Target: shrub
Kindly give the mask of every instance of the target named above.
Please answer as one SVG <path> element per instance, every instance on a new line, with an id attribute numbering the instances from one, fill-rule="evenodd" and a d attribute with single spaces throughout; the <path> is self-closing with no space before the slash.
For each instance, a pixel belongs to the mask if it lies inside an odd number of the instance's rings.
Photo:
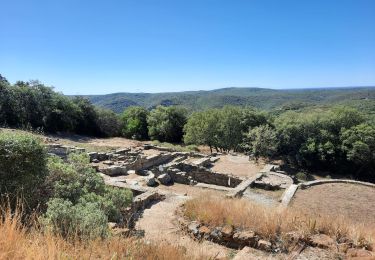
<path id="1" fill-rule="evenodd" d="M 17 196 L 22 196 L 29 207 L 34 208 L 39 203 L 40 197 L 40 187 L 43 184 L 47 174 L 46 161 L 46 152 L 39 138 L 35 137 L 30 134 L 8 133 L 0 133 L 0 191 L 1 195 L 8 194 L 13 200 Z"/>
<path id="2" fill-rule="evenodd" d="M 105 192 L 103 196 L 93 193 L 88 193 L 82 196 L 79 203 L 83 204 L 92 203 L 97 203 L 99 206 L 105 213 L 109 221 L 114 222 L 118 222 L 123 220 L 121 214 L 121 210 L 124 209 L 130 205 L 132 201 L 132 193 L 130 190 L 111 187 L 107 187 Z"/>
<path id="3" fill-rule="evenodd" d="M 77 236 L 84 239 L 88 239 L 106 236 L 107 224 L 108 220 L 115 222 L 122 221 L 121 210 L 129 205 L 132 200 L 132 194 L 130 190 L 109 187 L 105 187 L 104 181 L 88 164 L 89 160 L 87 154 L 81 153 L 74 153 L 69 155 L 67 163 L 56 157 L 51 157 L 48 162 L 48 168 L 50 172 L 46 184 L 50 200 L 47 204 L 47 209 L 42 222 L 46 228 L 52 232 L 66 237 Z"/>
<path id="4" fill-rule="evenodd" d="M 308 177 L 306 173 L 302 172 L 298 172 L 296 175 L 296 177 L 300 180 L 307 181 L 308 179 Z"/>
<path id="5" fill-rule="evenodd" d="M 52 233 L 66 237 L 73 238 L 77 236 L 82 239 L 93 239 L 99 237 L 107 237 L 107 218 L 103 210 L 102 211 L 97 203 L 79 203 L 75 205 L 70 201 L 59 198 L 54 198 L 48 202 L 48 209 L 43 218 L 42 217 L 42 222 Z"/>

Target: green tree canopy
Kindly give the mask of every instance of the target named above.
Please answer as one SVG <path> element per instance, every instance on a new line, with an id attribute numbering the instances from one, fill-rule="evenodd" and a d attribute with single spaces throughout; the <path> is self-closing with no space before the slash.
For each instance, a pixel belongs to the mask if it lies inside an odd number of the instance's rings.
<path id="1" fill-rule="evenodd" d="M 122 133 L 124 137 L 140 140 L 147 140 L 148 138 L 148 132 L 147 117 L 149 113 L 145 108 L 136 106 L 131 106 L 133 107 L 129 107 L 122 113 L 121 118 L 121 123 Z"/>
<path id="2" fill-rule="evenodd" d="M 183 129 L 185 124 L 187 120 L 187 112 L 184 108 L 178 107 L 167 107 L 159 106 L 152 110 L 147 118 L 148 128 L 148 132 L 149 136 L 152 140 L 156 140 L 170 142 L 174 143 L 182 141 L 183 133 Z"/>

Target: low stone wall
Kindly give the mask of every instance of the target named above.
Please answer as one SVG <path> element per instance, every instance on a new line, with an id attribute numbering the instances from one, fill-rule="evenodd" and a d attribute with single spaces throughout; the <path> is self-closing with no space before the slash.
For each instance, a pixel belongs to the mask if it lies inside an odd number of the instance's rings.
<path id="1" fill-rule="evenodd" d="M 298 189 L 306 189 L 313 186 L 326 184 L 339 183 L 358 185 L 362 185 L 368 187 L 374 188 L 375 190 L 375 184 L 364 182 L 351 180 L 339 179 L 332 179 L 328 180 L 318 180 L 301 183 L 297 185 L 293 184 L 286 190 L 282 196 L 281 202 L 280 209 L 284 209 L 289 205 L 292 200 Z"/>
<path id="2" fill-rule="evenodd" d="M 178 218 L 178 222 L 182 230 L 189 234 L 192 237 L 196 239 L 201 240 L 205 239 L 225 246 L 231 248 L 236 249 L 240 249 L 247 246 L 267 251 L 272 251 L 275 246 L 270 242 L 262 239 L 254 232 L 249 230 L 237 229 L 230 225 L 227 225 L 223 227 L 210 227 L 196 221 L 189 221 L 182 216 Z"/>
<path id="3" fill-rule="evenodd" d="M 296 192 L 298 188 L 298 185 L 294 184 L 291 184 L 284 192 L 281 198 L 281 203 L 279 207 L 279 209 L 285 209 L 289 204 L 291 200 Z"/>
<path id="4" fill-rule="evenodd" d="M 166 154 L 161 154 L 146 156 L 142 155 L 138 156 L 134 163 L 128 165 L 128 169 L 131 170 L 137 170 L 135 171 L 148 169 L 154 166 L 161 165 L 169 162 L 174 159 L 177 155 L 176 153 L 164 153 Z"/>
<path id="5" fill-rule="evenodd" d="M 303 189 L 310 188 L 308 187 L 319 185 L 333 183 L 341 183 L 352 184 L 361 185 L 369 187 L 375 188 L 375 184 L 371 183 L 358 181 L 341 179 L 330 179 L 328 180 L 318 180 L 301 183 L 299 185 L 300 188 Z"/>
<path id="6" fill-rule="evenodd" d="M 241 197 L 247 188 L 255 183 L 255 182 L 263 177 L 264 173 L 258 173 L 258 174 L 243 181 L 236 187 L 230 192 L 225 196 L 232 198 L 237 197 Z"/>
<path id="7" fill-rule="evenodd" d="M 60 144 L 48 144 L 47 147 L 47 152 L 54 155 L 58 156 L 64 159 L 66 159 L 69 154 L 69 153 L 76 152 L 85 152 L 85 150 L 84 148 L 80 148 L 73 146 L 67 146 Z"/>
<path id="8" fill-rule="evenodd" d="M 362 258 L 365 259 L 373 259 L 375 252 L 371 246 L 364 247 L 360 244 L 356 245 L 355 242 L 349 239 L 332 237 L 322 233 L 307 235 L 297 231 L 291 232 L 284 234 L 283 239 L 275 239 L 265 238 L 256 232 L 248 229 L 237 228 L 229 225 L 214 227 L 195 221 L 189 221 L 183 216 L 182 210 L 179 211 L 180 216 L 178 219 L 181 229 L 195 239 L 202 240 L 207 240 L 235 249 L 242 249 L 246 247 L 250 247 L 269 252 L 280 253 L 280 252 L 289 253 L 297 248 L 314 247 L 335 252 L 338 258 L 343 259 L 350 258 L 354 256 L 365 256 L 369 258 Z"/>
<path id="9" fill-rule="evenodd" d="M 167 172 L 170 176 L 174 182 L 185 184 L 191 184 L 191 181 L 202 183 L 211 184 L 220 186 L 229 187 L 233 188 L 240 184 L 243 180 L 235 176 L 230 175 L 221 173 L 215 172 L 203 167 L 185 163 L 184 162 L 180 162 L 172 165 L 167 165 L 165 168 L 165 172 Z M 160 172 L 159 169 L 155 169 L 155 174 L 158 175 L 162 174 L 164 172 Z"/>

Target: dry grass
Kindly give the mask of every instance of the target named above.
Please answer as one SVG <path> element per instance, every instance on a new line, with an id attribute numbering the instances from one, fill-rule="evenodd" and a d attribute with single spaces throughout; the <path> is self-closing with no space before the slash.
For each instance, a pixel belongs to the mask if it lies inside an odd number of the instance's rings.
<path id="1" fill-rule="evenodd" d="M 72 241 L 67 241 L 60 237 L 57 237 L 50 234 L 44 234 L 35 229 L 29 230 L 20 223 L 21 215 L 17 213 L 11 214 L 8 209 L 1 214 L 0 221 L 0 259 L 143 259 L 152 260 L 183 259 L 194 259 L 188 254 L 184 248 L 174 246 L 167 244 L 147 244 L 139 240 L 129 238 L 113 237 L 106 240 L 98 240 L 87 242 L 82 242 L 78 240 Z M 204 259 L 204 257 L 198 257 L 197 259 Z"/>
<path id="2" fill-rule="evenodd" d="M 280 211 L 252 203 L 248 201 L 240 199 L 230 199 L 214 196 L 210 194 L 205 195 L 189 201 L 185 205 L 185 215 L 191 220 L 197 220 L 209 226 L 217 226 L 232 225 L 237 228 L 254 230 L 258 235 L 271 241 L 283 240 L 287 244 L 287 233 L 292 232 L 297 232 L 304 237 L 320 233 L 328 235 L 338 240 L 345 238 L 350 240 L 357 246 L 368 246 L 375 241 L 375 229 L 364 225 L 352 224 L 344 219 L 339 217 L 334 218 L 325 216 L 323 217 L 314 217 L 291 210 Z"/>

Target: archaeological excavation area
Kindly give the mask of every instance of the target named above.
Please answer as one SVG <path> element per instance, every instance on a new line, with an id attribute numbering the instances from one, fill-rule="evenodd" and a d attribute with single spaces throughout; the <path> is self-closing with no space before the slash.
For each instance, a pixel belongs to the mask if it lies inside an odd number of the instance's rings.
<path id="1" fill-rule="evenodd" d="M 355 225 L 364 224 L 375 232 L 375 210 L 375 184 L 340 180 L 323 180 L 304 182 L 285 172 L 280 165 L 252 162 L 246 155 L 217 153 L 207 154 L 195 152 L 178 152 L 168 148 L 150 144 L 139 144 L 129 147 L 119 147 L 108 152 L 88 152 L 91 164 L 102 177 L 107 185 L 130 189 L 133 194 L 133 205 L 124 211 L 125 223 L 113 223 L 113 228 L 127 235 L 133 235 L 155 242 L 161 241 L 180 245 L 193 252 L 204 252 L 215 258 L 224 258 L 230 255 L 236 259 L 257 259 L 261 258 L 284 259 L 331 259 L 335 257 L 371 257 L 375 255 L 373 241 L 353 241 L 351 232 L 333 235 L 331 231 L 303 233 L 306 228 L 305 224 L 298 223 L 299 230 L 292 230 L 289 221 L 296 221 L 298 211 L 298 218 L 315 217 L 320 220 L 322 216 L 334 217 L 339 216 L 351 222 Z M 212 198 L 217 210 L 223 207 L 222 212 L 243 207 L 242 213 L 248 220 L 244 221 L 236 217 L 211 220 L 209 212 L 210 208 L 207 198 Z M 48 145 L 49 152 L 64 158 L 71 152 L 87 152 L 82 148 L 62 145 L 51 141 Z M 254 223 L 249 222 L 253 217 L 264 218 L 263 223 L 280 222 L 280 230 L 275 230 L 276 235 L 262 228 L 254 227 Z M 261 212 L 257 216 L 245 208 Z M 206 198 L 207 204 L 201 203 Z M 256 226 L 263 226 L 260 222 Z"/>

